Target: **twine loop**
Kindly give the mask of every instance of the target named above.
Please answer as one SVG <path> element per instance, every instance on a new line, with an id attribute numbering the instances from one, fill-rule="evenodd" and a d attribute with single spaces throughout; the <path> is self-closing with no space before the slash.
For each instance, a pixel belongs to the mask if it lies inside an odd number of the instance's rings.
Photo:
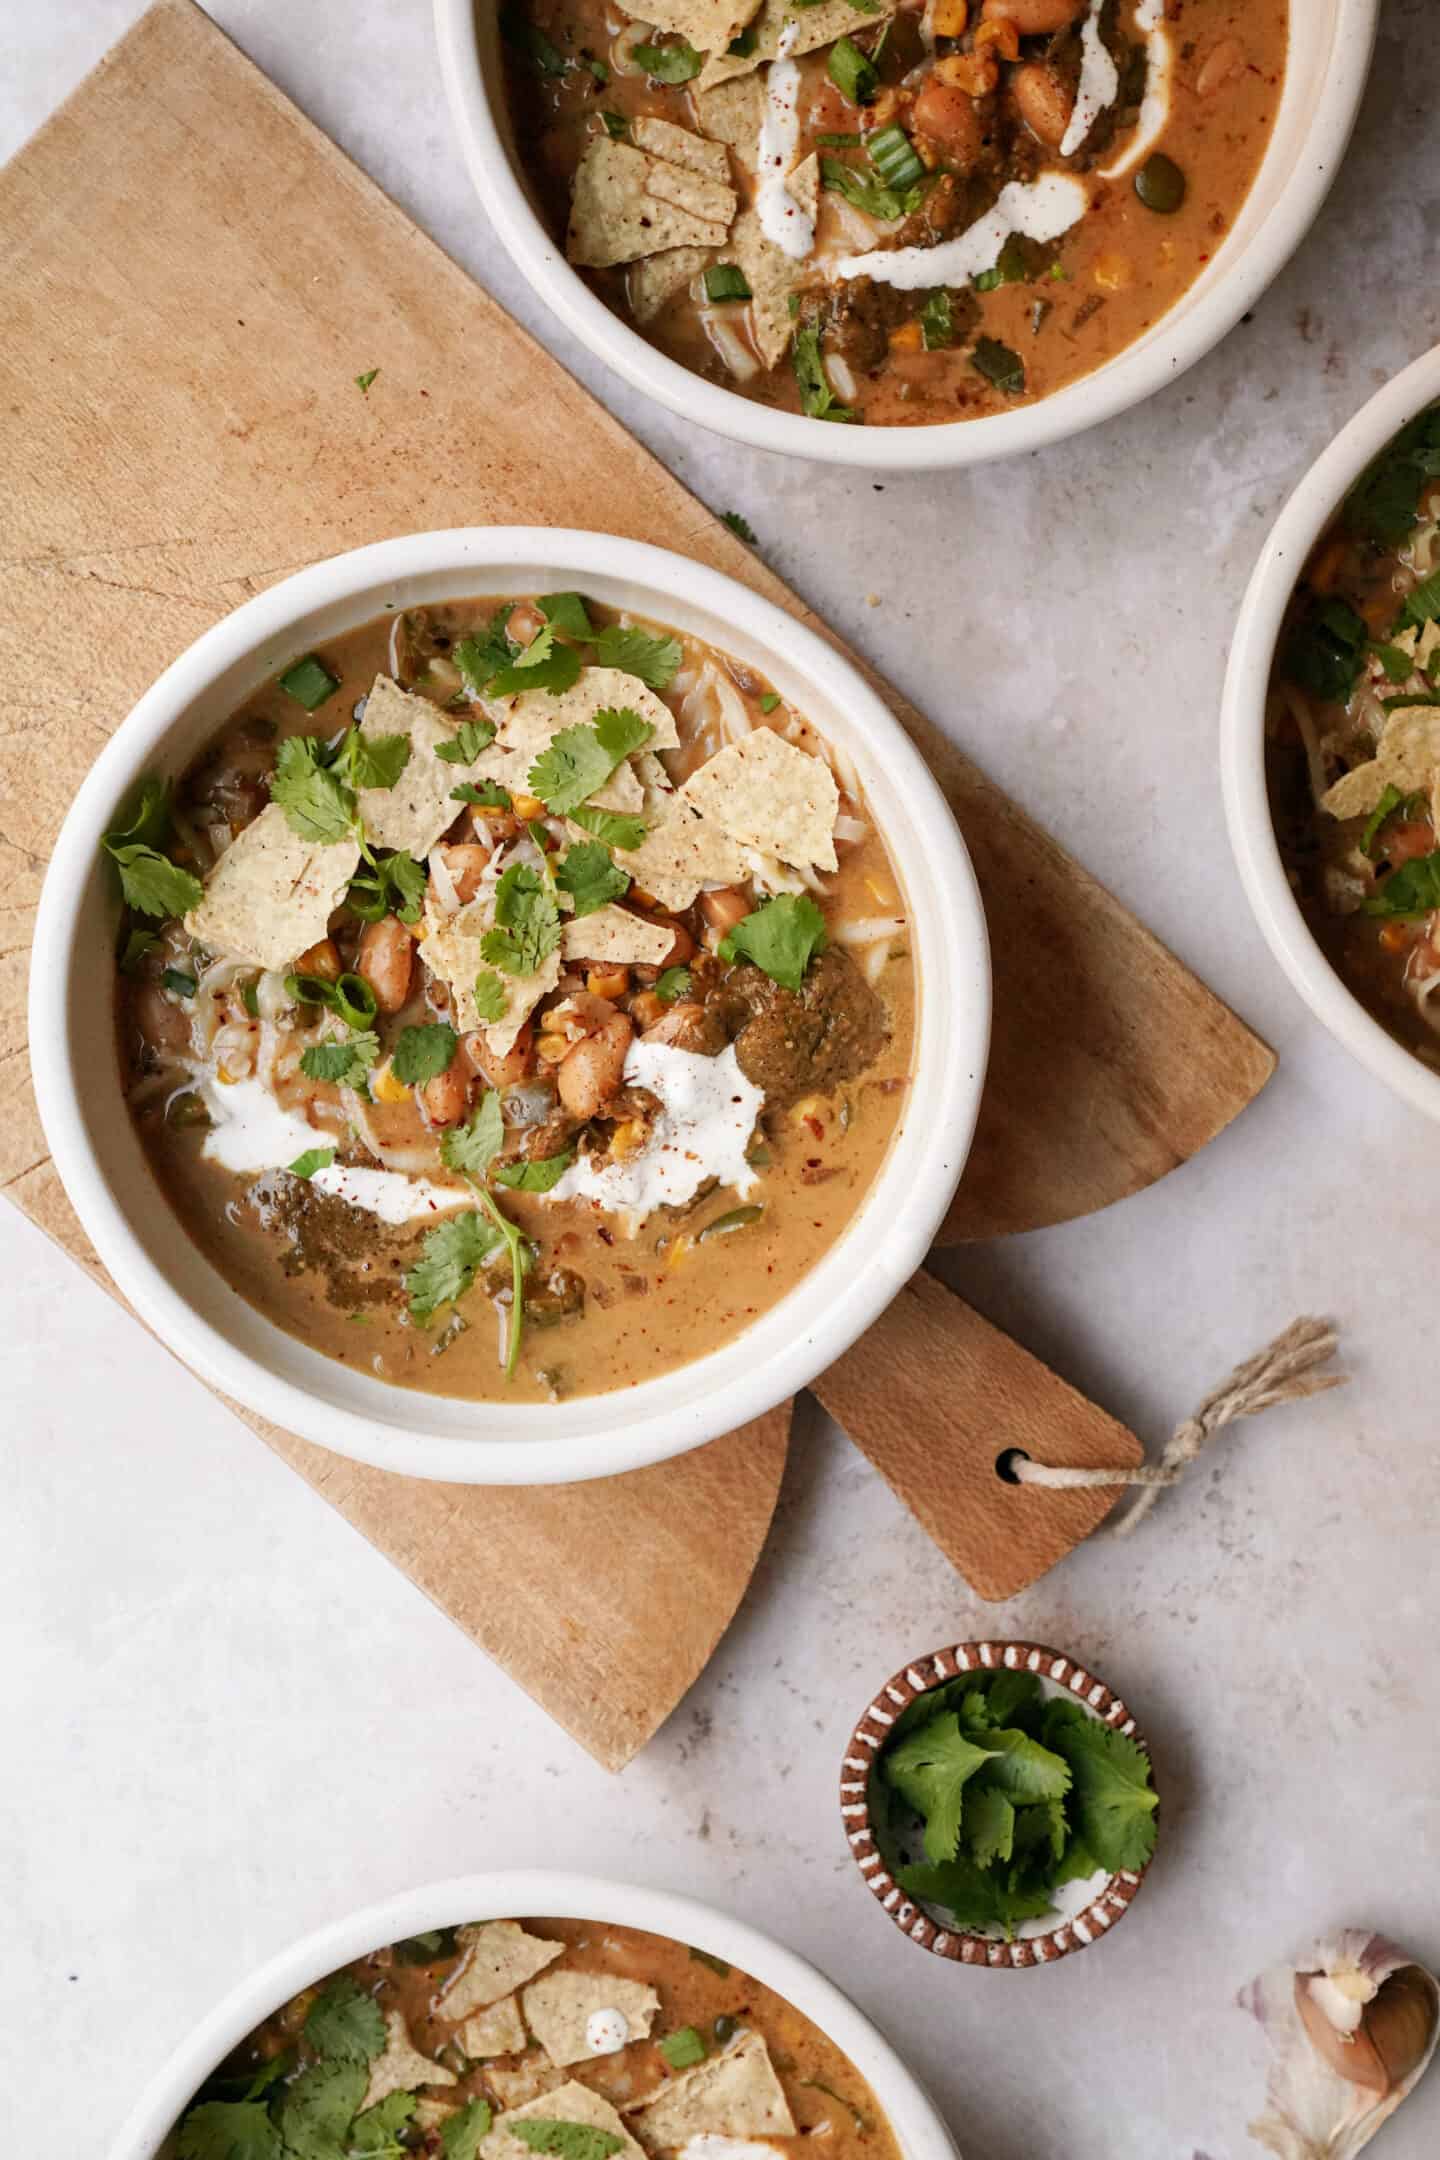
<path id="1" fill-rule="evenodd" d="M 1320 1370 L 1338 1350 L 1338 1334 L 1331 1322 L 1303 1316 L 1264 1349 L 1239 1366 L 1203 1401 L 1196 1413 L 1176 1428 L 1156 1465 L 1084 1468 L 1044 1464 L 1022 1455 L 1013 1456 L 1009 1469 L 1017 1482 L 1051 1488 L 1142 1487 L 1134 1504 L 1112 1527 L 1114 1535 L 1128 1536 L 1150 1511 L 1164 1488 L 1177 1484 L 1215 1436 L 1234 1421 L 1347 1384 L 1347 1374 Z"/>

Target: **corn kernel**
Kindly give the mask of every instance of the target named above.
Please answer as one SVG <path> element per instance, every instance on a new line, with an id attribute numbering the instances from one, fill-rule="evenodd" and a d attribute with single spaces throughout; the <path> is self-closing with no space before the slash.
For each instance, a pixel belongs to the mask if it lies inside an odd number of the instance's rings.
<path id="1" fill-rule="evenodd" d="M 923 337 L 920 322 L 912 320 L 901 325 L 890 332 L 888 342 L 891 352 L 914 352 L 923 349 Z"/>
<path id="2" fill-rule="evenodd" d="M 622 1159 L 634 1154 L 643 1146 L 646 1135 L 646 1128 L 641 1120 L 631 1119 L 617 1124 L 612 1134 L 609 1151 L 614 1158 Z"/>
<path id="3" fill-rule="evenodd" d="M 613 969 L 593 968 L 587 972 L 587 989 L 593 995 L 615 1001 L 624 996 L 629 987 L 629 969 L 622 966 Z"/>
<path id="4" fill-rule="evenodd" d="M 1128 287 L 1133 277 L 1133 266 L 1129 258 L 1116 252 L 1107 252 L 1097 257 L 1093 270 L 1093 280 L 1098 289 L 1107 293 L 1115 293 Z"/>
<path id="5" fill-rule="evenodd" d="M 394 1074 L 391 1062 L 388 1060 L 371 1075 L 371 1093 L 376 1100 L 389 1104 L 403 1103 L 409 1098 L 411 1091 L 408 1085 L 400 1081 Z"/>
<path id="6" fill-rule="evenodd" d="M 963 36 L 968 23 L 968 0 L 935 0 L 932 19 L 932 27 L 935 35 L 956 38 Z"/>
<path id="7" fill-rule="evenodd" d="M 1381 929 L 1378 942 L 1383 950 L 1391 954 L 1396 954 L 1406 949 L 1409 937 L 1409 931 L 1406 925 L 1397 922 L 1387 924 Z"/>
<path id="8" fill-rule="evenodd" d="M 568 1053 L 571 1046 L 564 1034 L 551 1033 L 543 1035 L 538 1039 L 536 1046 L 536 1054 L 542 1063 L 559 1064 Z"/>
<path id="9" fill-rule="evenodd" d="M 514 813 L 526 822 L 542 819 L 546 814 L 546 807 L 543 801 L 529 794 L 517 793 L 512 798 Z"/>

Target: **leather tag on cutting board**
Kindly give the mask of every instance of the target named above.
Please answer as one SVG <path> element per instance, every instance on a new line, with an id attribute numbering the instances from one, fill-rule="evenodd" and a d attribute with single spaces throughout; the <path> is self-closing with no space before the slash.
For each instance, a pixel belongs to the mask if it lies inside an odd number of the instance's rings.
<path id="1" fill-rule="evenodd" d="M 997 1467 L 1007 1450 L 1018 1450 L 1062 1467 L 1133 1466 L 1144 1453 L 1134 1434 L 982 1317 L 935 1278 L 921 1271 L 851 1351 L 813 1382 L 813 1391 L 972 1587 L 989 1602 L 1011 1598 L 1029 1586 L 1094 1530 L 1115 1505 L 1123 1487 L 1057 1490 L 1008 1482 Z"/>

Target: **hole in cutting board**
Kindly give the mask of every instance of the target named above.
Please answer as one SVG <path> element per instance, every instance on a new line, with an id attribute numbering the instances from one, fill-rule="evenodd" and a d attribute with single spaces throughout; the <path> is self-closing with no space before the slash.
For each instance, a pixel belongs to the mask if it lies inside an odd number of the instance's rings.
<path id="1" fill-rule="evenodd" d="M 1015 1471 L 1015 1463 L 1030 1460 L 1026 1451 L 1016 1448 L 1001 1450 L 995 1460 L 995 1471 L 998 1478 L 1009 1485 L 1018 1486 L 1021 1482 Z"/>

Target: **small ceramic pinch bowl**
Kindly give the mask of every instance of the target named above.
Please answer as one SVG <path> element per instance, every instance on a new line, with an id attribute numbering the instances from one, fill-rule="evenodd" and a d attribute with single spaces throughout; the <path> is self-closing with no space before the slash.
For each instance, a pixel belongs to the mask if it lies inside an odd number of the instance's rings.
<path id="1" fill-rule="evenodd" d="M 1104 1724 L 1120 1732 L 1149 1754 L 1148 1746 L 1128 1706 L 1088 1667 L 1046 1646 L 1024 1641 L 971 1641 L 937 1650 L 909 1663 L 882 1685 L 855 1727 L 844 1755 L 840 1783 L 841 1814 L 850 1850 L 866 1886 L 902 1933 L 914 1944 L 950 1962 L 996 1970 L 1025 1970 L 1052 1964 L 1103 1939 L 1128 1912 L 1149 1867 L 1097 1874 L 1060 1886 L 1055 1895 L 1055 1917 L 1018 1923 L 1013 1940 L 1006 1940 L 998 1929 L 987 1932 L 959 1930 L 907 1895 L 893 1877 L 876 1840 L 870 1805 L 870 1777 L 900 1715 L 918 1698 L 960 1676 L 1006 1670 L 1036 1674 L 1047 1697 L 1075 1699 Z"/>

